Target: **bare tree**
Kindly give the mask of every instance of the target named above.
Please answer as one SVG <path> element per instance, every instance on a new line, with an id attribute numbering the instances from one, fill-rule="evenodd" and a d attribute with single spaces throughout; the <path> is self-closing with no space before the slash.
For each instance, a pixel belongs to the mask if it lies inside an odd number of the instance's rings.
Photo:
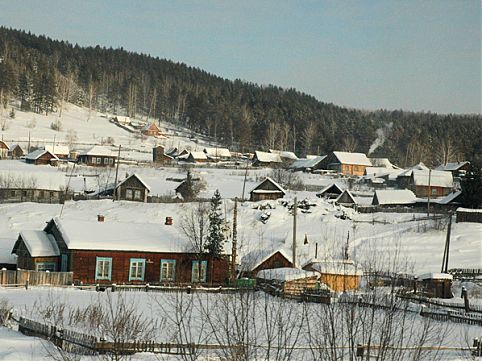
<path id="1" fill-rule="evenodd" d="M 358 146 L 358 142 L 351 134 L 343 139 L 342 146 L 342 151 L 349 152 L 354 152 Z"/>
<path id="2" fill-rule="evenodd" d="M 308 124 L 305 128 L 302 133 L 302 140 L 304 144 L 304 148 L 305 154 L 308 154 L 311 150 L 316 133 L 317 129 L 317 128 L 315 123 L 311 121 Z"/>

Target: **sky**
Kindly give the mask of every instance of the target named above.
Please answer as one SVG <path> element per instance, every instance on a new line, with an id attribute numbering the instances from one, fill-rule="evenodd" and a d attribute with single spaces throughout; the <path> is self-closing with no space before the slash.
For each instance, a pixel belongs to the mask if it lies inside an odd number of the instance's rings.
<path id="1" fill-rule="evenodd" d="M 383 108 L 446 113 L 481 113 L 481 0 L 381 0 L 377 1 L 273 0 L 226 0 L 222 1 L 202 0 L 109 0 L 0 0 L 0 25 L 25 30 L 82 45 L 98 45 L 145 53 L 190 65 L 229 79 L 239 79 L 260 84 L 273 84 L 288 88 L 295 88 L 322 101 L 344 106 L 371 110 Z"/>

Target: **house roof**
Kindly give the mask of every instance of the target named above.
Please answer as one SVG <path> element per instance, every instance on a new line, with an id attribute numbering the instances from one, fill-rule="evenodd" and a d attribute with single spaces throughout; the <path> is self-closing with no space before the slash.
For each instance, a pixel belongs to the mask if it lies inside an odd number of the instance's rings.
<path id="1" fill-rule="evenodd" d="M 339 195 L 335 202 L 339 203 L 341 198 L 344 197 L 345 193 L 352 201 L 352 203 L 356 204 L 358 203 L 355 199 L 351 192 L 347 189 L 348 190 L 344 190 L 343 193 Z M 342 203 L 347 203 L 345 202 L 344 202 Z"/>
<path id="2" fill-rule="evenodd" d="M 482 213 L 482 209 L 473 209 L 460 207 L 456 209 L 457 212 L 474 213 Z"/>
<path id="3" fill-rule="evenodd" d="M 456 162 L 448 163 L 445 165 L 440 165 L 434 170 L 447 171 L 455 171 L 468 164 L 470 164 L 470 162 L 468 161 L 464 161 L 460 162 Z"/>
<path id="4" fill-rule="evenodd" d="M 10 150 L 10 148 L 7 143 L 1 140 L 0 139 L 0 143 L 4 145 L 4 147 L 8 150 Z"/>
<path id="5" fill-rule="evenodd" d="M 46 150 L 53 154 L 68 155 L 69 155 L 69 148 L 68 146 L 60 145 L 54 145 L 56 146 L 49 145 L 45 145 L 44 148 Z"/>
<path id="6" fill-rule="evenodd" d="M 306 271 L 298 268 L 290 268 L 286 267 L 284 268 L 265 269 L 258 272 L 256 276 L 258 278 L 266 279 L 275 280 L 283 282 L 302 279 L 307 278 L 319 278 L 319 274 L 315 272 L 310 271 Z"/>
<path id="7" fill-rule="evenodd" d="M 439 279 L 443 279 L 452 280 L 453 278 L 454 277 L 450 274 L 446 273 L 426 273 L 418 276 L 418 279 L 421 280 Z"/>
<path id="8" fill-rule="evenodd" d="M 342 165 L 343 164 L 362 165 L 371 166 L 372 164 L 365 154 L 361 153 L 356 153 L 344 152 L 334 151 L 333 153 L 334 155 L 339 161 Z"/>
<path id="9" fill-rule="evenodd" d="M 298 158 L 294 152 L 288 151 L 283 151 L 279 150 L 269 149 L 269 152 L 275 154 L 277 154 L 282 158 L 293 160 L 298 160 Z"/>
<path id="10" fill-rule="evenodd" d="M 425 166 L 422 162 L 419 163 L 406 169 L 400 173 L 399 172 L 398 177 L 408 177 L 412 176 L 413 170 L 424 170 L 428 171 L 429 169 L 429 168 Z"/>
<path id="11" fill-rule="evenodd" d="M 9 148 L 10 151 L 14 151 L 13 150 L 18 147 L 19 148 L 23 151 L 23 148 L 18 144 L 12 144 Z"/>
<path id="12" fill-rule="evenodd" d="M 338 191 L 339 191 L 340 194 L 344 192 L 343 191 L 337 184 L 333 183 L 323 188 L 320 192 L 315 195 L 318 197 L 320 197 L 324 194 L 329 190 L 333 188 Z"/>
<path id="13" fill-rule="evenodd" d="M 315 156 L 299 159 L 292 163 L 289 167 L 291 169 L 302 169 L 313 168 L 325 158 L 326 158 L 326 155 L 322 156 Z"/>
<path id="14" fill-rule="evenodd" d="M 65 180 L 66 180 L 64 173 L 58 172 L 43 171 L 43 170 L 32 172 L 34 171 L 28 171 L 22 167 L 17 169 L 12 169 L 0 170 L 0 187 L 6 189 L 31 189 L 55 191 L 60 191 L 65 189 L 66 184 Z"/>
<path id="15" fill-rule="evenodd" d="M 255 151 L 255 156 L 259 162 L 268 163 L 282 163 L 282 161 L 280 155 L 275 153 L 271 153 L 259 151 Z"/>
<path id="16" fill-rule="evenodd" d="M 210 147 L 212 148 L 204 148 L 204 153 L 209 157 L 213 158 L 217 157 L 221 157 L 230 158 L 231 156 L 231 154 L 228 148 L 216 148 Z"/>
<path id="17" fill-rule="evenodd" d="M 119 183 L 118 184 L 116 187 L 116 189 L 119 187 L 128 180 L 133 177 L 137 178 L 150 193 L 151 189 L 147 184 L 146 182 L 142 180 L 142 178 L 137 174 L 135 173 L 127 177 Z"/>
<path id="18" fill-rule="evenodd" d="M 55 217 L 52 221 L 56 224 L 68 249 L 87 250 L 137 251 L 144 252 L 188 252 L 192 248 L 182 235 L 182 233 L 175 227 L 163 224 L 123 222 L 105 220 L 103 223 L 96 220 L 90 221 L 71 219 L 62 219 Z"/>
<path id="19" fill-rule="evenodd" d="M 462 193 L 462 191 L 457 191 L 449 194 L 443 198 L 441 199 L 436 199 L 432 201 L 435 202 L 439 204 L 448 204 L 456 200 Z"/>
<path id="20" fill-rule="evenodd" d="M 316 271 L 323 274 L 346 275 L 354 276 L 355 275 L 359 276 L 363 275 L 362 270 L 351 260 L 336 260 L 338 259 L 330 260 L 318 260 L 314 259 L 316 260 L 311 260 L 311 267 Z"/>
<path id="21" fill-rule="evenodd" d="M 394 190 L 376 190 L 373 200 L 378 199 L 378 204 L 382 205 L 399 204 L 414 204 L 416 201 L 416 197 L 414 193 L 410 190 L 406 189 L 398 189 Z"/>
<path id="22" fill-rule="evenodd" d="M 257 189 L 260 187 L 265 183 L 268 182 L 272 183 L 275 187 L 279 189 L 279 191 L 283 193 L 284 194 L 286 194 L 286 192 L 283 187 L 276 182 L 271 178 L 270 177 L 266 177 L 263 181 L 253 188 L 250 193 L 252 192 L 257 193 L 264 193 L 277 192 L 277 191 Z"/>
<path id="23" fill-rule="evenodd" d="M 103 146 L 97 145 L 95 145 L 89 149 L 82 152 L 78 155 L 100 156 L 118 157 L 117 156 L 117 155 L 109 149 Z"/>
<path id="24" fill-rule="evenodd" d="M 53 158 L 58 160 L 58 157 L 54 154 L 47 150 L 41 149 L 39 149 L 27 154 L 26 159 L 31 160 L 36 160 L 40 158 L 42 156 L 47 153 L 49 153 L 52 157 Z"/>
<path id="25" fill-rule="evenodd" d="M 147 123 L 142 127 L 142 131 L 144 131 L 151 130 L 152 128 L 158 131 L 159 131 L 159 127 L 154 123 L 153 122 L 151 123 Z"/>
<path id="26" fill-rule="evenodd" d="M 193 151 L 195 152 L 190 152 L 190 153 L 195 160 L 202 160 L 207 159 L 206 153 L 197 151 Z"/>
<path id="27" fill-rule="evenodd" d="M 413 170 L 412 175 L 414 182 L 415 186 L 428 186 L 430 182 L 430 186 L 439 187 L 451 188 L 453 185 L 453 177 L 451 172 L 442 171 L 438 171 L 432 170 L 431 172 L 423 170 Z"/>
<path id="28" fill-rule="evenodd" d="M 242 269 L 247 271 L 251 271 L 258 267 L 272 256 L 278 252 L 290 262 L 292 262 L 291 258 L 288 253 L 282 247 L 277 249 L 257 249 L 252 251 L 248 253 L 242 257 L 241 262 Z"/>
<path id="29" fill-rule="evenodd" d="M 50 235 L 43 231 L 33 230 L 28 230 L 24 231 L 21 231 L 19 235 L 22 239 L 29 252 L 32 257 L 42 257 L 59 256 L 60 254 L 58 247 L 52 235 Z M 14 254 L 18 246 L 18 240 L 12 252 Z"/>

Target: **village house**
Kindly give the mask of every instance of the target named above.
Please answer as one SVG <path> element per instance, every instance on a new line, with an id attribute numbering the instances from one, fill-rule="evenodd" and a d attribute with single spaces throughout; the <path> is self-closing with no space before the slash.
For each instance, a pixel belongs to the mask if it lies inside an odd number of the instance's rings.
<path id="1" fill-rule="evenodd" d="M 178 156 L 178 160 L 181 161 L 192 163 L 206 163 L 208 159 L 206 155 L 206 154 L 207 153 L 194 151 L 195 152 L 190 152 L 186 154 L 181 154 Z"/>
<path id="2" fill-rule="evenodd" d="M 8 153 L 8 157 L 12 159 L 16 159 L 20 158 L 25 155 L 25 151 L 21 148 L 21 146 L 17 144 L 12 144 L 14 145 L 11 145 Z"/>
<path id="3" fill-rule="evenodd" d="M 250 195 L 250 201 L 273 200 L 283 198 L 286 193 L 285 191 L 279 184 L 269 177 L 267 177 L 253 189 L 251 190 Z"/>
<path id="4" fill-rule="evenodd" d="M 57 165 L 59 160 L 57 156 L 56 156 L 47 150 L 42 149 L 38 149 L 26 155 L 25 160 L 25 162 L 29 164 L 42 165 L 50 165 L 55 166 Z"/>
<path id="5" fill-rule="evenodd" d="M 254 250 L 241 257 L 240 276 L 244 277 L 255 278 L 259 271 L 269 269 L 292 267 L 292 263 L 291 258 L 284 249 L 280 248 L 281 249 L 274 249 Z"/>
<path id="6" fill-rule="evenodd" d="M 79 163 L 91 166 L 106 167 L 114 167 L 117 159 L 117 155 L 107 148 L 102 146 L 97 145 L 85 151 L 80 153 L 77 158 Z"/>
<path id="7" fill-rule="evenodd" d="M 430 169 L 421 162 L 417 164 L 404 170 L 397 174 L 395 174 L 395 180 L 396 184 L 399 189 L 404 189 L 409 187 L 411 180 L 412 174 L 414 170 L 420 170 L 427 171 Z M 392 178 L 391 175 L 390 178 Z"/>
<path id="8" fill-rule="evenodd" d="M 335 199 L 339 197 L 343 192 L 343 191 L 337 184 L 333 183 L 334 184 L 329 185 L 324 188 L 318 193 L 315 195 L 320 198 Z"/>
<path id="9" fill-rule="evenodd" d="M 60 145 L 45 145 L 43 148 L 56 156 L 60 159 L 68 159 L 70 154 L 70 151 L 68 146 Z"/>
<path id="10" fill-rule="evenodd" d="M 228 278 L 229 256 L 213 257 L 205 253 L 200 259 L 198 254 L 190 251 L 190 245 L 173 226 L 161 224 L 126 223 L 106 220 L 102 217 L 98 217 L 98 221 L 91 221 L 68 219 L 61 219 L 56 217 L 49 221 L 45 228 L 34 235 L 22 231 L 12 251 L 17 255 L 17 263 L 28 269 L 49 268 L 64 272 L 73 272 L 74 283 L 93 284 L 188 284 L 192 283 L 213 284 L 224 284 Z"/>
<path id="11" fill-rule="evenodd" d="M 363 176 L 365 173 L 366 166 L 367 167 L 373 166 L 370 161 L 365 154 L 361 153 L 357 153 L 341 152 L 336 151 L 327 155 L 322 161 L 320 165 L 323 169 L 334 170 L 339 173 L 346 175 L 355 176 Z"/>
<path id="12" fill-rule="evenodd" d="M 166 154 L 162 145 L 157 145 L 157 146 L 153 148 L 153 162 L 157 164 L 167 164 L 172 162 L 173 158 L 173 156 Z"/>
<path id="13" fill-rule="evenodd" d="M 336 292 L 344 292 L 358 289 L 363 272 L 361 270 L 352 260 L 325 260 L 311 259 L 301 266 L 303 270 L 316 272 L 320 275 L 319 280 L 326 285 L 332 290 Z"/>
<path id="14" fill-rule="evenodd" d="M 206 154 L 207 158 L 211 161 L 218 161 L 222 160 L 223 161 L 230 160 L 231 158 L 231 154 L 228 148 L 220 148 L 214 147 L 216 148 L 204 148 L 203 152 Z"/>
<path id="15" fill-rule="evenodd" d="M 385 207 L 402 206 L 414 205 L 416 202 L 416 198 L 415 194 L 411 191 L 407 189 L 400 190 L 376 190 L 372 201 L 372 205 L 383 206 Z"/>
<path id="16" fill-rule="evenodd" d="M 255 151 L 255 153 L 252 160 L 252 165 L 258 167 L 278 167 L 282 165 L 282 161 L 280 155 L 275 153 L 270 153 L 259 151 Z"/>
<path id="17" fill-rule="evenodd" d="M 164 137 L 158 126 L 154 123 L 148 123 L 141 129 L 141 133 L 144 135 L 149 136 L 160 137 Z"/>
<path id="18" fill-rule="evenodd" d="M 288 151 L 283 151 L 271 149 L 269 149 L 269 152 L 273 154 L 278 154 L 280 157 L 283 164 L 288 165 L 288 166 L 299 159 L 294 152 Z"/>
<path id="19" fill-rule="evenodd" d="M 460 162 L 450 162 L 444 165 L 441 165 L 434 169 L 440 171 L 447 171 L 452 173 L 453 177 L 458 177 L 465 176 L 466 172 L 469 170 L 470 166 L 470 162 L 468 161 L 464 161 Z"/>
<path id="20" fill-rule="evenodd" d="M 140 177 L 140 176 L 135 173 L 129 176 L 128 176 L 117 185 L 114 192 L 114 196 L 116 199 L 123 200 L 142 202 L 147 202 L 147 199 L 150 192 L 150 188 Z"/>
<path id="21" fill-rule="evenodd" d="M 129 125 L 131 122 L 130 117 L 126 116 L 114 115 L 112 119 L 116 122 L 122 125 Z"/>
<path id="22" fill-rule="evenodd" d="M 315 172 L 320 169 L 321 169 L 321 164 L 322 160 L 327 156 L 307 156 L 307 158 L 301 158 L 295 161 L 289 165 L 288 169 L 293 170 L 291 171 Z"/>
<path id="23" fill-rule="evenodd" d="M 414 192 L 417 197 L 421 198 L 425 198 L 429 196 L 433 198 L 443 197 L 452 192 L 454 186 L 452 173 L 443 171 L 417 170 L 413 169 L 407 188 Z"/>
<path id="24" fill-rule="evenodd" d="M 344 190 L 343 193 L 341 193 L 335 201 L 336 204 L 341 205 L 348 207 L 352 207 L 358 204 L 357 200 L 355 198 L 349 190 Z"/>
<path id="25" fill-rule="evenodd" d="M 9 152 L 10 148 L 9 147 L 5 142 L 0 140 L 0 159 L 7 159 L 8 157 Z"/>

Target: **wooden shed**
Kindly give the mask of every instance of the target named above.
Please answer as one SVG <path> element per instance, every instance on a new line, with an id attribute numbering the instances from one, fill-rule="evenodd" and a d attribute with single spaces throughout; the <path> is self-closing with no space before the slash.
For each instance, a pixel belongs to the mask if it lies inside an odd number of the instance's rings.
<path id="1" fill-rule="evenodd" d="M 150 187 L 142 180 L 140 176 L 134 173 L 123 180 L 116 186 L 114 194 L 117 199 L 124 200 L 142 202 L 147 202 L 147 198 L 150 192 Z"/>
<path id="2" fill-rule="evenodd" d="M 291 258 L 284 249 L 258 249 L 250 252 L 241 258 L 241 276 L 254 278 L 258 272 L 265 269 L 283 268 L 292 267 L 292 263 Z"/>
<path id="3" fill-rule="evenodd" d="M 9 147 L 4 141 L 0 140 L 0 159 L 7 159 L 8 157 L 10 148 Z"/>
<path id="4" fill-rule="evenodd" d="M 266 177 L 264 180 L 253 189 L 251 190 L 250 195 L 250 200 L 252 201 L 269 200 L 273 200 L 283 198 L 286 193 L 284 189 L 276 182 L 270 177 Z"/>
<path id="5" fill-rule="evenodd" d="M 338 198 L 336 198 L 335 202 L 340 205 L 347 206 L 353 206 L 357 204 L 357 202 L 352 194 L 349 190 L 345 190 Z"/>
<path id="6" fill-rule="evenodd" d="M 12 159 L 17 159 L 25 155 L 25 151 L 21 148 L 21 146 L 17 144 L 14 144 L 10 146 L 10 149 L 8 153 L 8 157 Z"/>
<path id="7" fill-rule="evenodd" d="M 53 166 L 58 164 L 58 157 L 53 154 L 47 150 L 42 149 L 38 149 L 28 154 L 27 155 L 25 159 L 26 163 L 38 165 L 53 165 Z"/>
<path id="8" fill-rule="evenodd" d="M 149 136 L 160 137 L 164 137 L 162 134 L 162 133 L 158 126 L 154 123 L 154 122 L 146 124 L 141 130 L 141 133 L 144 135 Z"/>
<path id="9" fill-rule="evenodd" d="M 158 145 L 155 147 L 153 147 L 153 162 L 159 164 L 167 164 L 172 162 L 173 158 L 173 156 L 166 154 L 163 146 L 162 145 Z"/>
<path id="10" fill-rule="evenodd" d="M 422 292 L 429 297 L 442 298 L 448 299 L 454 297 L 451 290 L 453 278 L 452 274 L 442 273 L 427 273 L 418 276 L 417 282 L 421 285 Z"/>
<path id="11" fill-rule="evenodd" d="M 255 153 L 252 160 L 252 165 L 255 166 L 274 167 L 278 167 L 282 165 L 282 160 L 279 154 L 259 151 L 255 151 Z"/>
<path id="12" fill-rule="evenodd" d="M 320 281 L 325 284 L 331 289 L 336 292 L 344 292 L 350 290 L 358 289 L 363 272 L 355 264 L 352 260 L 325 260 L 311 259 L 305 263 L 302 267 L 305 270 L 319 273 Z"/>
<path id="13" fill-rule="evenodd" d="M 274 291 L 282 296 L 300 296 L 304 291 L 319 289 L 319 275 L 315 272 L 306 271 L 296 268 L 276 268 L 274 269 L 265 269 L 258 272 L 256 276 L 256 280 L 257 286 L 269 292 Z"/>
<path id="14" fill-rule="evenodd" d="M 482 209 L 475 209 L 463 208 L 461 207 L 456 209 L 456 221 L 457 223 L 462 222 L 467 222 L 482 223 Z"/>
<path id="15" fill-rule="evenodd" d="M 343 192 L 343 191 L 337 184 L 333 183 L 334 184 L 329 185 L 324 188 L 318 193 L 315 195 L 320 198 L 335 199 L 339 197 Z"/>
<path id="16" fill-rule="evenodd" d="M 41 271 L 58 271 L 59 269 L 58 258 L 60 254 L 57 245 L 54 240 L 52 235 L 47 234 L 43 231 L 35 230 L 30 231 L 26 230 L 20 233 L 12 251 L 12 253 L 17 255 L 17 267 L 23 269 Z"/>

